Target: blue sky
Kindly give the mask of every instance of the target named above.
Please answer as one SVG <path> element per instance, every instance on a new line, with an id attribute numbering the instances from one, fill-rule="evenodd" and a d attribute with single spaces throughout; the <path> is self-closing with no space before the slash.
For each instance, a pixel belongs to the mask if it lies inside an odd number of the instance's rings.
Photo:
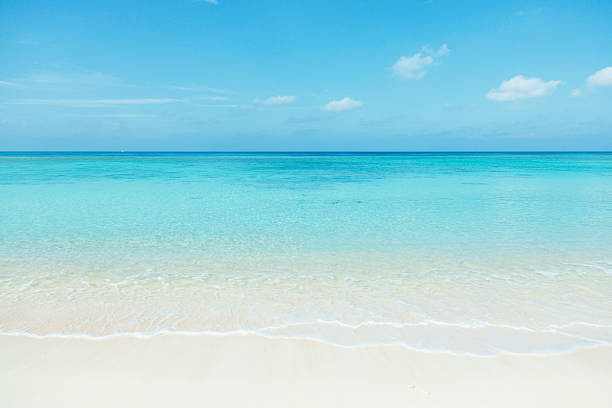
<path id="1" fill-rule="evenodd" d="M 0 2 L 0 150 L 449 150 L 612 150 L 612 1 L 567 2 L 563 1 L 333 1 L 184 0 L 114 1 L 5 1 Z"/>

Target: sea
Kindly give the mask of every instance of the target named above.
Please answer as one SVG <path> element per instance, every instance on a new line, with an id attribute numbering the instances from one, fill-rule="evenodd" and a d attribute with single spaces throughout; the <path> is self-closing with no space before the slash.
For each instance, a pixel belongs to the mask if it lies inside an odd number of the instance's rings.
<path id="1" fill-rule="evenodd" d="M 269 337 L 308 339 L 349 347 L 392 344 L 424 351 L 488 356 L 500 354 L 552 354 L 612 343 L 612 153 L 203 153 L 21 152 L 0 154 L 0 335 L 92 337 L 178 335 L 259 335 Z"/>

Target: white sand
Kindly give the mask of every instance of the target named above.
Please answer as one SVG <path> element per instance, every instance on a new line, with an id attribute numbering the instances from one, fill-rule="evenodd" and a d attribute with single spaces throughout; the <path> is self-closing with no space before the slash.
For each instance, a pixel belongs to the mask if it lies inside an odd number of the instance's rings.
<path id="1" fill-rule="evenodd" d="M 414 351 L 398 346 L 379 346 L 346 348 L 304 340 L 268 339 L 252 335 L 207 336 L 162 335 L 146 339 L 125 336 L 96 340 L 68 338 L 38 338 L 4 335 L 0 337 L 0 407 L 115 407 L 119 406 L 300 407 L 567 407 L 612 407 L 612 347 L 599 347 L 553 356 L 508 355 L 493 357 L 476 357 Z"/>

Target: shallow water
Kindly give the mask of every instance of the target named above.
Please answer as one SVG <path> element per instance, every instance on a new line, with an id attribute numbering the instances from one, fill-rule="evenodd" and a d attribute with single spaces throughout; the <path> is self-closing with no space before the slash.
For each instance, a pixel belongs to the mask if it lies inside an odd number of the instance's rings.
<path id="1" fill-rule="evenodd" d="M 556 352 L 612 342 L 612 154 L 53 154 L 0 154 L 0 332 L 104 336 L 120 333 L 197 332 L 255 332 L 273 336 L 314 338 L 343 345 L 398 343 L 420 349 L 482 354 Z"/>

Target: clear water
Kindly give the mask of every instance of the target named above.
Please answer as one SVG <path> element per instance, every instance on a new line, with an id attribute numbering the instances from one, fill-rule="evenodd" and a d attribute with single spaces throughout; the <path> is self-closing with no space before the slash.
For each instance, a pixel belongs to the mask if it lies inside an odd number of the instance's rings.
<path id="1" fill-rule="evenodd" d="M 122 333 L 197 332 L 215 333 L 254 332 L 272 336 L 312 338 L 344 345 L 396 343 L 419 349 L 481 354 L 557 352 L 612 342 L 612 154 L 103 154 L 4 154 L 0 154 L 0 332 L 102 336 Z"/>

